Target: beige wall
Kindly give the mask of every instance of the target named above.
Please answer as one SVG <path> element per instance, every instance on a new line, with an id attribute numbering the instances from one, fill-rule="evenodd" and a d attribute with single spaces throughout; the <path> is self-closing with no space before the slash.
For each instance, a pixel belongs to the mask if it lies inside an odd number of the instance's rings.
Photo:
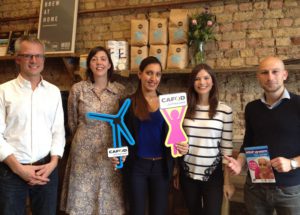
<path id="1" fill-rule="evenodd" d="M 242 0 L 227 0 L 225 1 L 209 1 L 201 3 L 183 5 L 184 8 L 188 8 L 190 14 L 202 11 L 205 4 L 209 5 L 211 10 L 217 17 L 217 21 L 219 25 L 216 30 L 217 42 L 210 42 L 207 46 L 208 54 L 207 61 L 211 66 L 221 68 L 241 67 L 257 65 L 260 59 L 268 55 L 278 55 L 284 59 L 291 58 L 299 58 L 300 54 L 300 1 L 292 0 L 253 1 Z M 165 8 L 154 8 L 152 9 L 141 9 L 121 10 L 110 12 L 103 12 L 79 14 L 77 29 L 76 52 L 84 53 L 96 45 L 104 45 L 104 42 L 109 39 L 124 39 L 130 41 L 130 21 L 132 18 L 159 17 L 169 17 L 169 9 Z M 38 15 L 40 1 L 34 0 L 2 0 L 0 8 L 0 17 L 14 17 L 32 15 Z M 177 2 L 179 1 L 157 0 L 124 0 L 120 1 L 116 0 L 79 0 L 79 11 L 109 8 L 113 8 L 121 6 L 133 6 L 153 3 L 170 2 Z M 37 27 L 37 19 L 15 21 L 1 23 L 0 31 L 13 30 L 20 30 Z"/>
<path id="2" fill-rule="evenodd" d="M 234 138 L 241 138 L 244 131 L 243 113 L 246 103 L 260 96 L 261 92 L 256 82 L 254 72 L 230 72 L 231 68 L 239 68 L 255 66 L 264 57 L 270 55 L 277 55 L 284 59 L 300 58 L 300 1 L 292 0 L 251 1 L 243 0 L 226 0 L 222 1 L 208 1 L 204 3 L 190 4 L 181 6 L 189 9 L 190 14 L 202 11 L 204 4 L 209 4 L 212 12 L 216 14 L 219 25 L 216 30 L 216 41 L 207 44 L 207 63 L 216 68 L 228 68 L 227 73 L 217 73 L 220 86 L 220 98 L 231 106 L 234 111 Z M 134 18 L 157 17 L 169 17 L 169 10 L 165 8 L 154 8 L 152 9 L 139 9 L 121 10 L 110 12 L 79 14 L 77 27 L 76 48 L 76 53 L 84 53 L 96 45 L 103 45 L 107 39 L 124 39 L 130 41 L 130 20 Z M 0 31 L 19 30 L 37 28 L 37 18 L 15 21 L 9 21 L 1 22 L 1 18 L 25 16 L 38 16 L 40 0 L 2 0 L 0 7 Z M 98 9 L 110 7 L 148 4 L 158 2 L 176 2 L 164 0 L 122 0 L 80 0 L 79 11 Z M 180 75 L 166 75 L 161 86 L 161 92 L 177 92 L 186 89 L 187 74 Z M 300 68 L 290 72 L 290 79 L 287 85 L 292 92 L 300 93 Z M 120 80 L 128 87 L 128 92 L 132 92 L 136 85 L 136 79 L 132 77 L 128 79 L 124 78 Z M 2 82 L 15 73 L 9 69 L 0 68 L 0 81 Z M 47 75 L 62 88 L 66 88 L 58 76 L 60 71 L 55 71 Z M 71 81 L 69 79 L 66 87 L 70 86 Z"/>

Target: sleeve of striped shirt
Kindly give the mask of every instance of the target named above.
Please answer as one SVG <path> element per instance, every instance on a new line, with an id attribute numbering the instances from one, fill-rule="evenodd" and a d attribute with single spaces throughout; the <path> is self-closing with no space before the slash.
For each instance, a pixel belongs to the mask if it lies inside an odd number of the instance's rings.
<path id="1" fill-rule="evenodd" d="M 221 143 L 220 145 L 221 149 L 222 155 L 226 155 L 231 156 L 232 154 L 233 145 L 232 142 L 232 133 L 233 117 L 232 110 L 231 108 L 227 106 L 226 111 L 224 111 L 224 119 Z M 223 160 L 223 164 L 225 161 L 226 160 Z"/>

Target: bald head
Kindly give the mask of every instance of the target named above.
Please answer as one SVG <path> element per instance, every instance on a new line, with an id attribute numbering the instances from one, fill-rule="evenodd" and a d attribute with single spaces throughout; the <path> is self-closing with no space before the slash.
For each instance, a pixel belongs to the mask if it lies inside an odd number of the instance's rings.
<path id="1" fill-rule="evenodd" d="M 270 56 L 266 58 L 261 61 L 259 66 L 259 70 L 269 70 L 271 68 L 275 69 L 275 68 L 279 70 L 285 70 L 285 67 L 283 61 L 277 57 Z"/>
<path id="2" fill-rule="evenodd" d="M 268 57 L 264 59 L 263 59 L 260 64 L 257 73 L 257 78 L 261 86 L 264 90 L 267 97 L 279 98 L 282 94 L 284 90 L 284 81 L 287 79 L 288 75 L 287 71 L 285 69 L 283 61 L 276 57 Z"/>

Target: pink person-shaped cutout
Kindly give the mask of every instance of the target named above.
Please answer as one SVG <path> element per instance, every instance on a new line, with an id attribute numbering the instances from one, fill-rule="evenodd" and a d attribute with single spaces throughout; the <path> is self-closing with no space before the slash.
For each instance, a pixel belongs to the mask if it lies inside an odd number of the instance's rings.
<path id="1" fill-rule="evenodd" d="M 167 109 L 162 109 L 163 115 L 169 127 L 169 129 L 166 140 L 165 144 L 169 147 L 171 147 L 173 157 L 181 156 L 177 150 L 176 144 L 182 142 L 188 143 L 187 142 L 187 138 L 184 131 L 183 132 L 182 124 L 183 120 L 186 110 L 186 106 L 181 106 L 183 107 L 177 107 L 177 108 L 170 111 L 170 115 Z M 180 114 L 179 112 L 180 109 Z"/>

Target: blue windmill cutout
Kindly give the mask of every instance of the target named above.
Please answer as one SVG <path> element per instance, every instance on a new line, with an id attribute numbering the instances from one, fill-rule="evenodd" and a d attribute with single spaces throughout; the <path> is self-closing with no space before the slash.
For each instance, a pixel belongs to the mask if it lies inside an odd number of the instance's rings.
<path id="1" fill-rule="evenodd" d="M 101 113 L 89 112 L 86 115 L 88 118 L 107 122 L 112 126 L 113 146 L 114 148 L 121 147 L 122 147 L 121 135 L 122 136 L 123 136 L 130 145 L 134 145 L 136 143 L 135 142 L 126 125 L 124 122 L 124 117 L 131 103 L 131 99 L 126 99 L 119 111 L 116 115 L 106 114 Z M 123 164 L 122 157 L 119 157 L 119 164 L 115 167 L 119 169 L 123 167 Z"/>

